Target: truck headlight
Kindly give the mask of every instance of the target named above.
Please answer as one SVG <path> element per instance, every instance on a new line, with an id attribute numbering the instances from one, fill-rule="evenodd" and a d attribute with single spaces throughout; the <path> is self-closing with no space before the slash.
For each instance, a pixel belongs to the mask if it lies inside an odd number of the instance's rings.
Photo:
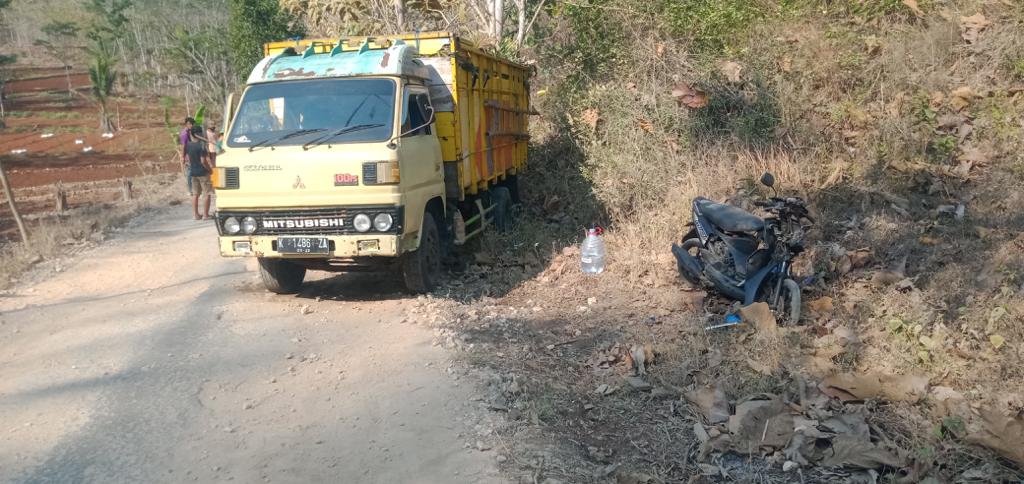
<path id="1" fill-rule="evenodd" d="M 380 232 L 386 232 L 391 228 L 393 223 L 393 219 L 391 215 L 386 213 L 382 213 L 377 215 L 374 219 L 373 224 L 375 229 Z"/>
<path id="2" fill-rule="evenodd" d="M 242 231 L 246 234 L 252 234 L 256 231 L 257 223 L 254 217 L 248 216 L 243 218 L 241 222 L 241 227 Z"/>
<path id="3" fill-rule="evenodd" d="M 354 217 L 353 222 L 353 227 L 359 232 L 366 232 L 370 230 L 372 224 L 369 216 L 365 214 L 359 214 Z"/>
<path id="4" fill-rule="evenodd" d="M 234 217 L 229 217 L 223 222 L 223 227 L 225 232 L 230 235 L 234 235 L 238 233 L 241 229 L 239 221 Z"/>

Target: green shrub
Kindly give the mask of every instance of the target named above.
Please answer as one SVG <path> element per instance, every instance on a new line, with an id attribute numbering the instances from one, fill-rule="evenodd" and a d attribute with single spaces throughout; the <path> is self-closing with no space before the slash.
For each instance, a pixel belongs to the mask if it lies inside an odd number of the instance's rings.
<path id="1" fill-rule="evenodd" d="M 736 35 L 744 31 L 755 21 L 766 15 L 766 9 L 760 2 L 748 0 L 661 0 L 659 5 L 661 18 L 673 35 L 691 39 L 701 48 L 717 51 L 726 48 Z"/>
<path id="2" fill-rule="evenodd" d="M 880 17 L 889 15 L 908 9 L 902 0 L 846 0 L 847 8 L 850 13 L 860 16 L 870 18 Z"/>
<path id="3" fill-rule="evenodd" d="M 692 137 L 697 141 L 712 142 L 735 140 L 752 147 L 762 147 L 776 141 L 776 132 L 781 122 L 781 110 L 775 97 L 761 80 L 746 84 L 745 89 L 739 89 L 724 83 L 713 84 L 707 87 L 708 103 L 706 107 L 693 111 L 690 128 Z"/>
<path id="4" fill-rule="evenodd" d="M 582 89 L 593 80 L 609 76 L 623 46 L 625 39 L 622 23 L 611 20 L 608 8 L 614 6 L 614 2 L 607 0 L 585 0 L 578 3 L 566 3 L 552 9 L 552 15 L 566 20 L 571 33 L 561 32 L 546 32 L 553 38 L 547 50 L 549 55 L 559 60 L 562 67 L 571 66 L 571 68 L 558 74 L 566 76 L 563 84 L 570 90 Z"/>

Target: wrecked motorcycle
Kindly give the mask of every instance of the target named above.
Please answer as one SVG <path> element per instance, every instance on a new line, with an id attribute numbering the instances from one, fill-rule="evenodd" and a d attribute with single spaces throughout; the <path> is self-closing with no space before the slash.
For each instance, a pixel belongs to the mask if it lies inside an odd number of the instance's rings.
<path id="1" fill-rule="evenodd" d="M 767 302 L 786 323 L 794 324 L 799 321 L 801 308 L 800 286 L 791 277 L 792 260 L 802 251 L 806 232 L 813 223 L 804 201 L 797 197 L 780 198 L 775 190 L 774 175 L 765 172 L 760 182 L 773 190 L 774 197 L 753 202 L 769 215 L 763 219 L 735 206 L 717 203 L 703 197 L 694 198 L 692 229 L 684 236 L 681 244 L 673 244 L 672 249 L 681 276 L 696 287 L 708 287 L 733 300 L 742 301 L 745 306 L 758 301 Z"/>

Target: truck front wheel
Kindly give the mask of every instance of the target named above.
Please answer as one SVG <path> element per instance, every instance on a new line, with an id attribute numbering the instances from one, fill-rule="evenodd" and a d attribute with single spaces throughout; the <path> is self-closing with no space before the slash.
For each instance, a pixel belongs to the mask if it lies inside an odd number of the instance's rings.
<path id="1" fill-rule="evenodd" d="M 259 258 L 260 276 L 267 290 L 277 294 L 293 294 L 298 292 L 306 273 L 306 268 L 286 260 L 275 259 Z"/>
<path id="2" fill-rule="evenodd" d="M 429 292 L 437 286 L 441 273 L 441 260 L 442 256 L 441 241 L 436 223 L 433 216 L 429 212 L 424 214 L 421 230 L 421 236 L 419 248 L 415 251 L 404 256 L 403 263 L 403 274 L 406 287 L 412 292 L 421 293 Z"/>

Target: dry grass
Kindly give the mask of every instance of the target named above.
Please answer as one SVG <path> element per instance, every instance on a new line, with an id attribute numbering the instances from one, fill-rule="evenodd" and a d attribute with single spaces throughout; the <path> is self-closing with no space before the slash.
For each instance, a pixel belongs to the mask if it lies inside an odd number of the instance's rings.
<path id="1" fill-rule="evenodd" d="M 20 276 L 37 264 L 43 261 L 72 255 L 91 245 L 102 241 L 107 234 L 144 212 L 164 207 L 173 202 L 180 202 L 182 188 L 178 182 L 181 176 L 171 175 L 154 175 L 147 177 L 133 179 L 135 199 L 128 202 L 98 204 L 72 210 L 60 216 L 43 217 L 27 223 L 30 239 L 28 246 L 10 241 L 0 248 L 0 288 L 7 288 L 17 284 Z"/>
<path id="2" fill-rule="evenodd" d="M 933 385 L 951 386 L 979 405 L 1024 387 L 1024 331 L 1017 323 L 1024 315 L 1019 299 L 1024 291 L 1024 218 L 1024 161 L 1020 136 L 1024 115 L 1018 67 L 1024 55 L 1021 9 L 995 3 L 948 1 L 925 3 L 926 19 L 903 14 L 862 19 L 801 14 L 770 19 L 757 25 L 748 42 L 711 58 L 660 37 L 643 10 L 626 8 L 619 20 L 628 32 L 612 73 L 567 90 L 559 78 L 542 78 L 540 85 L 552 94 L 540 99 L 544 116 L 535 137 L 532 173 L 527 175 L 528 209 L 516 233 L 487 240 L 484 245 L 504 266 L 521 268 L 515 277 L 503 281 L 499 304 L 543 309 L 514 319 L 515 345 L 497 338 L 482 346 L 476 362 L 531 379 L 536 388 L 522 404 L 545 417 L 534 423 L 514 422 L 506 432 L 511 446 L 531 455 L 518 464 L 545 475 L 577 482 L 594 482 L 592 472 L 611 462 L 668 481 L 686 480 L 696 470 L 687 410 L 676 399 L 660 400 L 627 391 L 609 400 L 593 396 L 596 385 L 615 382 L 630 370 L 620 362 L 611 373 L 595 373 L 587 361 L 617 345 L 652 344 L 659 352 L 650 381 L 667 389 L 718 381 L 733 398 L 757 392 L 786 393 L 799 375 L 820 375 L 824 370 L 927 374 Z M 678 280 L 668 246 L 683 233 L 694 195 L 720 199 L 765 193 L 755 182 L 763 171 L 773 171 L 784 192 L 807 196 L 820 223 L 814 234 L 816 244 L 800 266 L 818 281 L 806 288 L 805 301 L 826 295 L 835 299 L 835 313 L 805 320 L 803 329 L 774 339 L 700 330 L 705 322 L 718 320 L 729 308 L 713 298 L 699 304 Z M 986 450 L 934 434 L 937 423 L 926 405 L 883 405 L 873 408 L 873 419 L 921 463 L 926 474 L 948 481 L 967 469 L 988 465 L 1020 478 L 1022 474 Z M 579 275 L 575 253 L 562 248 L 578 244 L 582 226 L 597 222 L 608 227 L 609 270 L 597 278 Z M 678 106 L 669 91 L 681 81 L 730 100 L 710 107 L 728 123 Z M 852 329 L 862 344 L 825 362 L 814 356 L 814 340 L 842 326 Z M 839 275 L 827 254 L 836 249 L 869 249 L 873 255 L 866 268 Z M 871 285 L 871 275 L 905 257 L 912 290 Z M 993 23 L 973 45 L 961 40 L 959 18 L 982 11 Z M 975 147 L 990 155 L 963 179 L 947 174 L 960 157 Z M 774 474 L 770 465 L 749 461 L 738 480 L 790 480 Z M 961 115 L 974 130 L 951 142 L 937 120 Z M 743 83 L 727 83 L 717 66 L 724 59 L 744 65 Z M 966 85 L 980 95 L 959 111 L 951 102 L 951 93 Z M 962 221 L 936 211 L 937 207 L 962 203 L 968 208 Z M 707 369 L 708 352 L 717 350 L 725 357 L 722 365 Z M 747 357 L 773 370 L 771 377 L 753 371 Z M 464 317 L 460 331 L 475 334 L 473 317 Z M 835 475 L 804 475 L 808 481 L 835 481 Z M 1007 342 L 996 350 L 988 338 L 996 333 Z M 937 155 L 934 147 L 944 142 L 948 151 Z M 500 350 L 506 358 L 487 357 Z"/>

